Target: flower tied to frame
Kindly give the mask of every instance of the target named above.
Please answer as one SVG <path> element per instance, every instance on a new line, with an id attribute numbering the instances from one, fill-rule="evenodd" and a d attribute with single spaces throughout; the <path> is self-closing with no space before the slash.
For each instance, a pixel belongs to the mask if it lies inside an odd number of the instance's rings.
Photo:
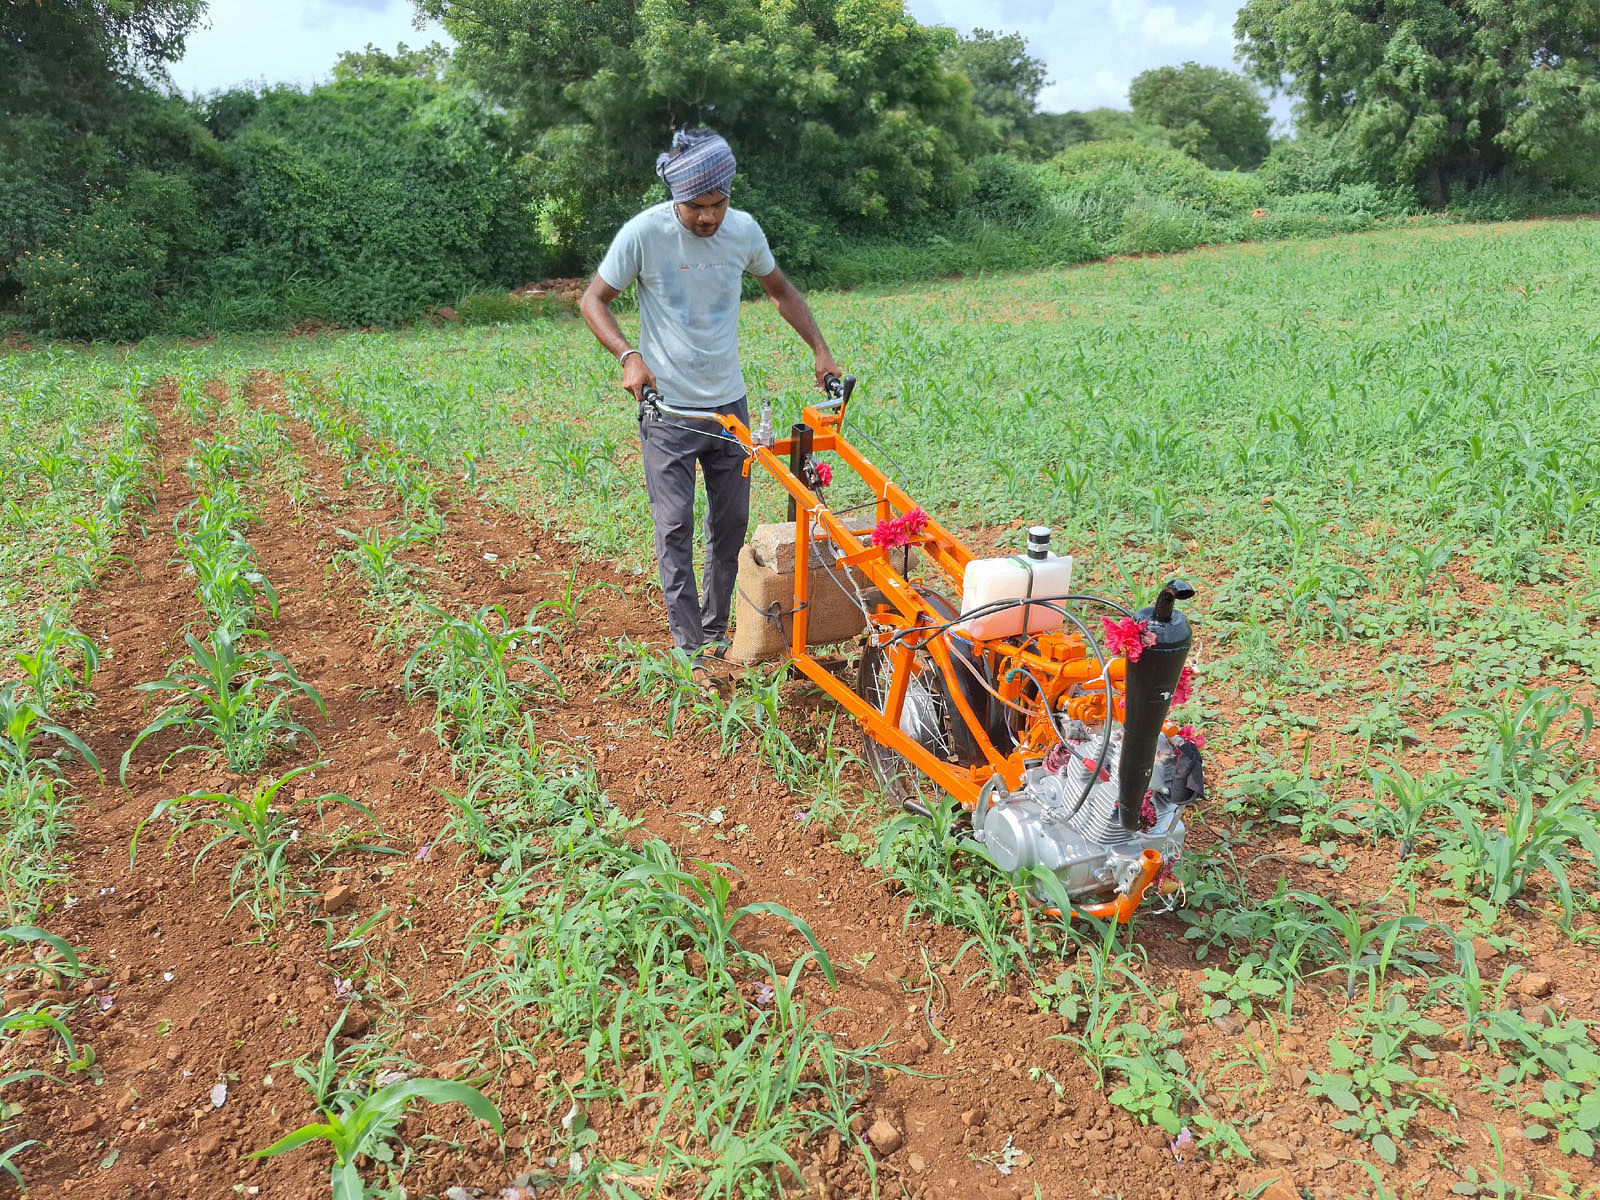
<path id="1" fill-rule="evenodd" d="M 833 477 L 833 469 L 828 463 L 818 461 L 813 458 L 807 458 L 803 475 L 803 481 L 814 490 L 831 484 Z"/>
<path id="2" fill-rule="evenodd" d="M 1186 664 L 1183 668 L 1172 695 L 1171 707 L 1177 707 L 1187 703 L 1193 695 L 1194 673 L 1193 667 Z"/>
<path id="3" fill-rule="evenodd" d="M 928 515 L 918 506 L 898 516 L 879 520 L 872 531 L 871 542 L 873 546 L 887 549 L 907 546 L 923 532 L 929 521 Z"/>
<path id="4" fill-rule="evenodd" d="M 1106 648 L 1113 656 L 1123 656 L 1128 663 L 1136 663 L 1142 654 L 1143 650 L 1156 644 L 1156 635 L 1150 631 L 1148 622 L 1125 617 L 1115 621 L 1108 617 L 1102 617 Z"/>

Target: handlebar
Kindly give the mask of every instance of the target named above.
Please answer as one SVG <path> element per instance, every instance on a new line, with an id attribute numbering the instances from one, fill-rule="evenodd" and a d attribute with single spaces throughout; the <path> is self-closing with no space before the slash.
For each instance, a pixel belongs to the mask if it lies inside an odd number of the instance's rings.
<path id="1" fill-rule="evenodd" d="M 663 416 L 720 423 L 717 417 L 701 410 L 679 408 L 669 405 L 659 389 L 646 384 L 641 392 L 640 413 L 641 420 L 647 411 L 658 417 Z M 823 379 L 829 397 L 815 406 L 821 412 L 843 407 L 848 401 L 856 384 L 856 377 L 848 374 L 841 378 L 828 373 Z"/>
<path id="2" fill-rule="evenodd" d="M 720 419 L 712 414 L 698 410 L 677 408 L 668 404 L 660 391 L 653 386 L 647 385 L 641 390 L 640 415 L 642 419 L 647 409 L 654 415 L 705 421 L 720 425 Z"/>

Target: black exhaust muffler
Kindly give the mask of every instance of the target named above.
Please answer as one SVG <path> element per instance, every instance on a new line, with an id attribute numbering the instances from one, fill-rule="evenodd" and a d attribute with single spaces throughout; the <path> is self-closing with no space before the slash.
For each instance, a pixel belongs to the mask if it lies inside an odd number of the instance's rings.
<path id="1" fill-rule="evenodd" d="M 1162 587 L 1154 604 L 1135 613 L 1155 637 L 1155 644 L 1144 648 L 1136 661 L 1125 662 L 1124 705 L 1124 734 L 1119 765 L 1119 813 L 1123 828 L 1131 833 L 1141 829 L 1141 813 L 1152 772 L 1159 736 L 1192 644 L 1191 630 L 1183 613 L 1175 608 L 1176 601 L 1192 599 L 1196 591 L 1190 584 L 1174 578 Z"/>

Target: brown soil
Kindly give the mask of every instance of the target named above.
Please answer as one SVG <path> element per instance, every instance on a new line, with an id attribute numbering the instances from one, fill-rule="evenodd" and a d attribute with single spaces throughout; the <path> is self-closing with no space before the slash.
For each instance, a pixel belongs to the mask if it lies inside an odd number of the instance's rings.
<path id="1" fill-rule="evenodd" d="M 465 1186 L 492 1196 L 545 1157 L 549 1110 L 563 1099 L 542 1090 L 546 1070 L 567 1075 L 582 1059 L 567 1051 L 532 1069 L 500 1062 L 490 1028 L 457 1012 L 453 994 L 479 882 L 489 870 L 438 839 L 448 809 L 440 793 L 457 786 L 427 702 L 407 703 L 400 689 L 403 658 L 377 648 L 359 584 L 330 566 L 339 528 L 361 529 L 398 516 L 371 488 L 343 489 L 341 468 L 291 419 L 292 440 L 322 498 L 298 512 L 271 490 L 250 540 L 283 605 L 266 632 L 327 703 L 327 718 L 299 708 L 321 743 L 315 791 L 342 791 L 370 805 L 399 856 L 336 858 L 326 882 L 352 889 L 352 907 L 325 920 L 316 903 L 260 941 L 242 908 L 227 916 L 226 854 L 190 866 L 202 840 L 147 838 L 130 867 L 129 838 L 159 800 L 192 791 L 249 787 L 189 752 L 162 766 L 180 738 L 152 738 L 133 756 L 127 790 L 115 785 L 114 766 L 151 713 L 134 685 L 163 676 L 198 610 L 191 583 L 174 564 L 173 515 L 192 500 L 182 465 L 192 431 L 173 421 L 171 389 L 155 390 L 163 474 L 147 535 L 117 547 L 130 558 L 77 606 L 76 623 L 110 652 L 78 728 L 113 774 L 105 787 L 80 772 L 71 900 L 42 922 L 80 947 L 98 971 L 76 988 L 67 1023 L 96 1053 L 95 1073 L 15 1086 L 25 1112 L 8 1137 L 40 1139 L 20 1160 L 34 1197 L 306 1197 L 325 1194 L 328 1155 L 310 1149 L 267 1160 L 243 1157 L 314 1117 L 304 1088 L 284 1063 L 318 1049 L 345 1005 L 335 992 L 348 960 L 325 947 L 357 917 L 381 915 L 369 943 L 385 966 L 352 1012 L 438 1076 L 490 1072 L 484 1089 L 508 1117 L 506 1149 L 453 1106 L 413 1114 L 404 1129 L 417 1157 L 404 1182 L 417 1197 Z M 1257 1154 L 1257 1163 L 1177 1161 L 1164 1136 L 1110 1105 L 1055 1017 L 1038 1013 L 1020 982 L 998 996 L 967 980 L 980 965 L 955 929 L 906 921 L 907 902 L 812 823 L 796 822 L 811 798 L 789 794 L 757 760 L 721 757 L 710 733 L 663 742 L 639 701 L 602 695 L 603 638 L 662 639 L 658 618 L 641 596 L 599 589 L 556 666 L 574 698 L 564 710 L 540 714 L 542 735 L 587 749 L 612 800 L 688 857 L 725 862 L 743 877 L 741 897 L 779 901 L 809 922 L 842 975 L 837 994 L 812 977 L 806 995 L 826 1027 L 856 1046 L 889 1039 L 884 1057 L 905 1067 L 878 1075 L 860 1119 L 894 1124 L 905 1143 L 879 1165 L 878 1194 L 899 1197 L 1214 1197 L 1280 1177 L 1320 1199 L 1368 1192 L 1364 1144 L 1327 1126 L 1339 1114 L 1305 1096 L 1306 1070 L 1327 1067 L 1326 1041 L 1343 1023 L 1332 1001 L 1305 984 L 1294 1021 L 1207 1022 L 1200 1010 L 1202 969 L 1177 917 L 1146 917 L 1136 927 L 1156 995 L 1175 994 L 1188 1021 L 1182 1051 Z M 559 591 L 574 569 L 582 583 L 617 581 L 548 530 L 457 494 L 428 587 L 453 610 L 500 603 L 514 614 Z M 1270 891 L 1279 878 L 1353 902 L 1376 891 L 1392 866 L 1392 848 L 1362 853 L 1343 875 L 1303 862 L 1300 843 L 1259 836 L 1236 849 L 1256 891 Z M 1493 1163 L 1485 1122 L 1501 1130 L 1509 1177 L 1571 1163 L 1515 1136 L 1519 1123 L 1469 1087 L 1452 1090 L 1459 1117 L 1423 1117 L 1465 1139 L 1454 1160 Z M 1552 994 L 1590 1017 L 1600 968 L 1572 954 L 1549 921 L 1513 930 L 1529 949 L 1497 959 L 1484 973 L 1525 962 L 1550 976 Z M 868 1195 L 860 1153 L 831 1143 L 795 1148 L 811 1195 Z M 1431 1152 L 1449 1145 L 1424 1131 L 1392 1177 L 1442 1195 Z M 604 1151 L 623 1156 L 639 1146 L 625 1113 L 591 1113 Z M 830 715 L 812 687 L 794 681 L 787 692 L 797 726 Z M 274 381 L 258 376 L 247 389 L 250 401 L 287 412 Z M 715 803 L 727 812 L 721 830 L 686 815 Z M 1008 1144 L 1021 1152 L 1010 1175 L 996 1170 Z M 1226 714 L 1239 702 L 1221 685 L 1215 703 Z M 1194 843 L 1210 843 L 1215 831 L 1197 820 Z M 928 988 L 944 997 L 923 1017 Z"/>

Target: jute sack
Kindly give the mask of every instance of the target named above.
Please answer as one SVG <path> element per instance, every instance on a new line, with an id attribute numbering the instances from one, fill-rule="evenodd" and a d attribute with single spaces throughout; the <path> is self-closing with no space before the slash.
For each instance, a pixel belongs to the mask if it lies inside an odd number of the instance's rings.
<path id="1" fill-rule="evenodd" d="M 793 635 L 794 607 L 794 570 L 783 571 L 759 565 L 752 545 L 746 545 L 740 552 L 737 584 L 735 632 L 728 657 L 738 663 L 787 657 Z M 810 605 L 808 613 L 807 645 L 829 644 L 853 639 L 865 630 L 865 618 L 852 592 L 842 587 L 832 574 L 814 561 L 810 573 Z M 870 585 L 857 574 L 855 581 L 865 594 L 871 591 Z M 842 578 L 847 573 L 845 568 L 833 569 Z"/>

